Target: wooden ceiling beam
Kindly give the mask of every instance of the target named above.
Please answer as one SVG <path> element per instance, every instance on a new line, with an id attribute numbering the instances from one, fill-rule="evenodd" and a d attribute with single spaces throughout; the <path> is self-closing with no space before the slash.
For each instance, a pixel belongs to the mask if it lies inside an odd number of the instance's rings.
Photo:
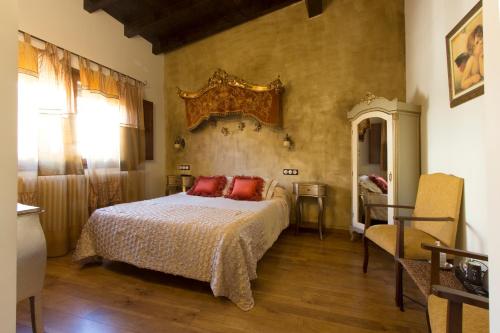
<path id="1" fill-rule="evenodd" d="M 229 21 L 221 20 L 215 23 L 211 22 L 210 27 L 203 26 L 199 28 L 178 34 L 172 34 L 160 39 L 156 42 L 153 43 L 152 51 L 155 55 L 159 54 L 173 50 L 189 43 L 197 41 L 240 24 L 241 22 L 237 21 L 233 22 Z"/>
<path id="2" fill-rule="evenodd" d="M 203 6 L 206 3 L 210 4 L 210 0 L 197 0 L 195 5 L 194 5 L 192 1 L 185 0 L 181 2 L 172 3 L 176 5 L 170 9 L 164 9 L 163 12 L 150 14 L 144 17 L 140 17 L 133 21 L 124 25 L 124 32 L 125 36 L 130 38 L 139 35 L 155 33 L 167 24 L 171 20 L 177 20 L 183 17 L 188 17 L 192 15 L 194 10 L 193 6 Z"/>
<path id="3" fill-rule="evenodd" d="M 117 1 L 118 0 L 84 0 L 84 8 L 87 12 L 92 13 L 93 13 L 98 10 L 104 9 L 110 5 Z"/>
<path id="4" fill-rule="evenodd" d="M 171 51 L 184 45 L 194 42 L 236 26 L 266 14 L 287 6 L 301 0 L 286 0 L 270 5 L 260 1 L 261 7 L 250 11 L 241 10 L 237 12 L 232 12 L 229 14 L 218 18 L 202 20 L 203 24 L 199 24 L 193 28 L 186 30 L 175 31 L 164 36 L 153 43 L 153 54 L 159 54 L 165 52 Z"/>
<path id="5" fill-rule="evenodd" d="M 309 18 L 315 17 L 323 12 L 323 1 L 321 0 L 305 0 Z"/>
<path id="6" fill-rule="evenodd" d="M 158 17 L 158 16 L 154 14 L 143 16 L 136 19 L 132 22 L 124 24 L 124 35 L 129 38 L 137 36 L 144 33 L 148 33 L 148 31 L 153 31 L 154 27 L 168 20 L 168 16 L 162 16 Z"/>
<path id="7" fill-rule="evenodd" d="M 141 36 L 153 44 L 153 53 L 157 54 L 175 49 L 184 45 L 204 38 L 295 3 L 302 0 L 268 0 L 262 1 L 248 0 L 119 0 L 84 0 L 84 9 L 90 13 L 103 9 L 109 14 L 124 24 L 124 34 L 128 37 Z M 316 13 L 322 11 L 322 0 L 306 0 L 309 15 Z"/>

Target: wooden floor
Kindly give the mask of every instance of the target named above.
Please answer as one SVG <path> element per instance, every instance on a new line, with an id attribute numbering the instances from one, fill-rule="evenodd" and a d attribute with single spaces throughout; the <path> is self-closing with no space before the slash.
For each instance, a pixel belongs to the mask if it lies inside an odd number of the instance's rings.
<path id="1" fill-rule="evenodd" d="M 226 299 L 213 297 L 208 284 L 164 274 L 140 269 L 121 263 L 111 263 L 89 266 L 82 269 L 71 263 L 71 256 L 49 259 L 45 287 L 43 292 L 45 332 L 81 333 L 140 332 L 359 332 L 427 332 L 424 308 L 406 300 L 406 312 L 400 312 L 393 303 L 393 270 L 392 259 L 380 250 L 373 249 L 368 274 L 362 274 L 362 244 L 359 240 L 351 242 L 347 233 L 341 232 L 331 233 L 321 242 L 314 233 L 304 233 L 297 236 L 286 230 L 274 246 L 270 249 L 259 263 L 257 280 L 253 282 L 255 307 L 246 313 Z M 31 332 L 27 301 L 18 305 L 17 332 Z M 406 282 L 406 289 L 416 296 L 415 287 Z"/>

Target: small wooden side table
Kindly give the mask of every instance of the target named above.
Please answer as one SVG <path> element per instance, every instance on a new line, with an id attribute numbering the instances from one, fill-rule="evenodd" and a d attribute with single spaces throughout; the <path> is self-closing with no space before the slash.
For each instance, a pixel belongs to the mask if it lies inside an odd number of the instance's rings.
<path id="1" fill-rule="evenodd" d="M 180 176 L 179 178 L 178 175 L 167 175 L 166 196 L 171 195 L 179 192 L 181 184 Z"/>
<path id="2" fill-rule="evenodd" d="M 190 189 L 193 185 L 194 181 L 194 177 L 190 175 L 167 175 L 167 180 L 166 195 L 170 195 L 175 194 L 181 191 L 185 192 Z"/>
<path id="3" fill-rule="evenodd" d="M 309 197 L 316 198 L 317 200 L 319 212 L 318 213 L 318 223 L 319 237 L 322 241 L 323 237 L 324 211 L 324 204 L 323 200 L 327 195 L 327 188 L 326 184 L 321 183 L 317 182 L 293 182 L 293 191 L 295 199 L 296 221 L 296 233 L 300 232 L 299 231 L 300 225 L 302 221 L 303 205 L 303 197 Z"/>

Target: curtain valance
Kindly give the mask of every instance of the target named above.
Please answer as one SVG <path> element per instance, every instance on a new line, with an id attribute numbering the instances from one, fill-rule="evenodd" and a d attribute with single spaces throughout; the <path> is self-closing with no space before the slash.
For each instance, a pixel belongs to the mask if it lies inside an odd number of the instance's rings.
<path id="1" fill-rule="evenodd" d="M 102 67 L 98 65 L 98 70 L 96 71 L 90 68 L 89 62 L 86 58 L 79 57 L 79 61 L 80 81 L 82 89 L 90 90 L 90 91 L 102 94 L 107 97 L 114 98 L 118 99 L 119 95 L 119 82 L 116 78 L 117 74 L 116 72 L 110 71 L 109 75 L 105 75 L 102 71 Z"/>
<path id="2" fill-rule="evenodd" d="M 24 34 L 24 40 L 18 42 L 18 67 L 20 72 L 24 73 L 29 75 L 38 76 L 38 49 L 31 45 L 31 39 L 28 34 Z"/>

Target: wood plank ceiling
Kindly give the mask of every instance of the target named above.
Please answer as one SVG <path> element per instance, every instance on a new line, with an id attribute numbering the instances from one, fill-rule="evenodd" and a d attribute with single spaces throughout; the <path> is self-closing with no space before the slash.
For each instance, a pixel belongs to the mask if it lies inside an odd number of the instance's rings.
<path id="1" fill-rule="evenodd" d="M 301 0 L 84 0 L 84 9 L 90 13 L 101 9 L 119 21 L 124 25 L 124 34 L 128 37 L 140 36 L 151 42 L 153 54 L 158 54 L 171 51 L 184 45 L 191 43 L 292 4 Z M 305 0 L 309 17 L 319 15 L 323 10 L 322 0 Z"/>

